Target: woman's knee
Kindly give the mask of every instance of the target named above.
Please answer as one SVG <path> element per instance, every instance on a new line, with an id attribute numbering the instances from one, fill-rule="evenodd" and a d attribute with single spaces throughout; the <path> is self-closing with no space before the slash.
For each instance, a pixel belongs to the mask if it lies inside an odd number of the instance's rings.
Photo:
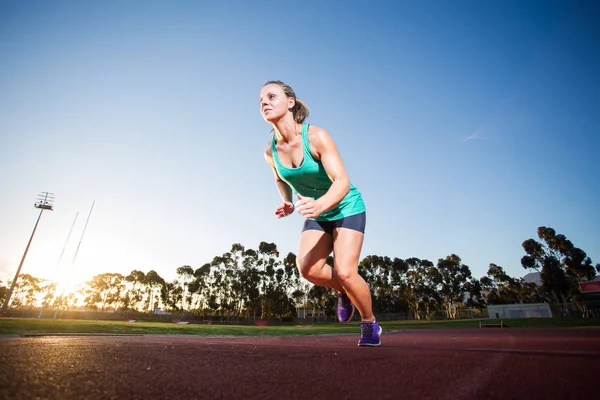
<path id="1" fill-rule="evenodd" d="M 351 282 L 356 279 L 359 275 L 358 276 L 357 266 L 353 268 L 342 267 L 338 265 L 337 264 L 335 270 L 338 280 L 343 284 L 346 282 Z"/>
<path id="2" fill-rule="evenodd" d="M 301 276 L 309 281 L 313 278 L 317 278 L 321 275 L 321 270 L 325 262 L 320 263 L 320 262 L 316 263 L 310 260 L 305 257 L 298 257 L 296 260 L 297 267 Z"/>

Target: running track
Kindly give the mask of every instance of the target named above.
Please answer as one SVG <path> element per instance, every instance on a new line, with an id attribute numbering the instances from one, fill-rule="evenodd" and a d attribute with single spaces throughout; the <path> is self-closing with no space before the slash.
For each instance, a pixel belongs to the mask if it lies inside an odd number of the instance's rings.
<path id="1" fill-rule="evenodd" d="M 511 328 L 484 328 L 480 329 L 412 330 L 384 332 L 380 348 L 356 348 L 357 335 L 337 335 L 288 337 L 116 336 L 72 336 L 0 337 L 0 398 L 5 399 L 287 399 L 530 399 L 599 399 L 600 357 L 600 329 L 583 329 L 523 330 Z"/>

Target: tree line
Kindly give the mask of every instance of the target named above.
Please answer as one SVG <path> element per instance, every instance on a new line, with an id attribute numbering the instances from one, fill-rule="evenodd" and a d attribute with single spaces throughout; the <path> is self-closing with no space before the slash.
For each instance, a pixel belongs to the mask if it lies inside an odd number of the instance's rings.
<path id="1" fill-rule="evenodd" d="M 17 282 L 10 304 L 11 308 L 59 307 L 105 311 L 109 309 L 151 312 L 159 307 L 166 311 L 185 311 L 203 315 L 242 318 L 292 317 L 297 315 L 300 307 L 312 309 L 315 314 L 319 310 L 332 318 L 335 314 L 336 296 L 331 289 L 315 286 L 301 278 L 296 267 L 296 255 L 290 252 L 282 258 L 275 243 L 260 242 L 257 251 L 235 242 L 230 250 L 198 268 L 185 265 L 176 269 L 177 279 L 167 282 L 154 269 L 146 273 L 136 269 L 127 275 L 116 273 L 99 273 L 73 293 L 58 293 L 55 282 L 22 274 Z M 491 263 L 485 276 L 476 278 L 457 254 L 451 254 L 434 262 L 424 259 L 412 258 L 404 259 L 373 255 L 366 256 L 359 262 L 359 272 L 370 286 L 375 313 L 410 313 L 415 319 L 428 318 L 435 312 L 443 312 L 447 318 L 455 318 L 460 310 L 477 310 L 493 304 L 550 302 L 551 303 L 581 302 L 580 282 L 593 280 L 600 271 L 600 264 L 593 265 L 591 259 L 564 236 L 547 227 L 538 227 L 538 240 L 528 239 L 522 243 L 525 254 L 521 260 L 522 267 L 540 273 L 541 285 L 509 276 L 501 266 Z M 7 287 L 0 285 L 0 304 L 6 299 Z M 329 256 L 328 263 L 333 266 L 333 256 Z"/>

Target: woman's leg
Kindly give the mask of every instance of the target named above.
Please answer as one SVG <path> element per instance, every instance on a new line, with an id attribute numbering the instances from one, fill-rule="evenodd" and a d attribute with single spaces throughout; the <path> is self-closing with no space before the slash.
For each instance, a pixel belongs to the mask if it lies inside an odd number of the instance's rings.
<path id="1" fill-rule="evenodd" d="M 343 291 L 339 281 L 337 280 L 332 267 L 326 264 L 326 260 L 333 250 L 333 240 L 332 235 L 320 230 L 309 229 L 303 231 L 300 237 L 296 261 L 301 276 L 313 283 L 320 286 L 325 286 L 341 292 Z"/>
<path id="2" fill-rule="evenodd" d="M 358 273 L 358 264 L 363 242 L 364 236 L 362 232 L 356 230 L 345 228 L 336 228 L 333 235 L 334 261 L 334 268 L 337 279 L 360 314 L 363 321 L 374 321 L 375 317 L 372 310 L 372 303 L 370 291 L 368 286 L 364 279 Z"/>

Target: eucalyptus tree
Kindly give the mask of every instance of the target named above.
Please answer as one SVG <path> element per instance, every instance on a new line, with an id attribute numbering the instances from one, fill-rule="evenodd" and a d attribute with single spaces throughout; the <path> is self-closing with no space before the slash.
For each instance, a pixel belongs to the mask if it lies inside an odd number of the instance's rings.
<path id="1" fill-rule="evenodd" d="M 125 278 L 122 274 L 116 273 L 103 273 L 94 276 L 90 281 L 86 282 L 87 288 L 85 290 L 86 296 L 84 300 L 85 306 L 95 309 L 100 309 L 103 313 L 106 308 L 112 306 L 117 310 L 122 302 L 123 298 L 122 296 L 125 289 Z"/>
<path id="2" fill-rule="evenodd" d="M 125 304 L 127 309 L 133 309 L 141 312 L 144 308 L 143 303 L 144 293 L 143 289 L 146 276 L 146 274 L 139 270 L 132 270 L 125 278 L 127 289 Z"/>
<path id="3" fill-rule="evenodd" d="M 214 257 L 211 263 L 210 283 L 211 285 L 211 295 L 214 296 L 214 301 L 211 301 L 211 310 L 222 315 L 229 315 L 232 310 L 233 299 L 232 292 L 232 284 L 234 277 L 234 261 L 232 258 L 231 253 L 227 252 L 222 255 Z"/>
<path id="4" fill-rule="evenodd" d="M 32 308 L 36 306 L 38 301 L 38 297 L 41 292 L 44 283 L 43 279 L 35 277 L 29 274 L 21 274 L 18 279 L 14 287 L 12 299 L 10 306 L 13 307 L 27 307 Z"/>
<path id="5" fill-rule="evenodd" d="M 543 301 L 543 297 L 538 289 L 537 285 L 532 282 L 525 282 L 523 278 L 514 278 L 508 275 L 501 266 L 491 263 L 486 276 L 481 278 L 480 282 L 482 289 L 486 294 L 485 296 L 487 304 L 500 304 L 529 303 Z"/>
<path id="6" fill-rule="evenodd" d="M 281 284 L 283 287 L 288 297 L 293 298 L 293 293 L 301 289 L 302 283 L 302 279 L 298 270 L 296 262 L 296 255 L 290 251 L 283 259 L 282 263 L 283 269 L 282 268 L 283 273 L 281 278 L 282 280 Z"/>
<path id="7" fill-rule="evenodd" d="M 572 242 L 563 235 L 558 233 L 552 228 L 540 226 L 537 231 L 541 243 L 531 238 L 524 241 L 522 246 L 526 254 L 521 260 L 522 266 L 526 269 L 533 269 L 539 272 L 543 290 L 557 303 L 565 303 L 579 293 L 579 282 L 593 280 L 596 272 L 591 260 L 584 251 L 574 246 Z"/>
<path id="8" fill-rule="evenodd" d="M 243 262 L 245 247 L 238 243 L 234 243 L 230 251 L 234 270 L 231 283 L 231 297 L 232 295 L 231 307 L 235 316 L 239 318 L 244 310 L 244 304 L 245 300 L 243 283 L 244 269 L 244 262 Z"/>
<path id="9" fill-rule="evenodd" d="M 489 265 L 486 278 L 479 281 L 484 284 L 484 286 L 487 293 L 486 299 L 488 304 L 505 304 L 518 303 L 520 302 L 518 285 L 517 281 L 508 275 L 501 266 L 500 266 L 493 263 Z"/>
<path id="10" fill-rule="evenodd" d="M 438 275 L 436 276 L 435 280 L 438 285 L 438 292 L 440 296 L 442 305 L 447 316 L 452 319 L 456 318 L 458 308 L 464 304 L 465 297 L 468 292 L 468 287 L 467 282 L 471 279 L 472 275 L 468 266 L 463 264 L 459 256 L 452 254 L 443 259 L 438 259 L 437 268 Z"/>
<path id="11" fill-rule="evenodd" d="M 43 279 L 40 285 L 40 291 L 42 295 L 41 299 L 41 307 L 45 308 L 53 306 L 57 299 L 57 282 Z"/>
<path id="12" fill-rule="evenodd" d="M 415 319 L 420 320 L 423 314 L 426 318 L 429 314 L 431 306 L 431 301 L 435 296 L 436 291 L 435 282 L 439 281 L 438 276 L 438 272 L 435 268 L 432 262 L 428 260 L 411 257 L 406 262 L 408 269 L 406 273 L 405 284 L 403 292 L 403 296 L 407 302 L 410 310 L 413 314 Z"/>
<path id="13" fill-rule="evenodd" d="M 194 280 L 194 271 L 192 267 L 188 265 L 180 266 L 176 271 L 177 275 L 181 282 L 182 289 L 181 302 L 181 309 L 185 311 L 187 307 L 187 304 L 191 301 L 188 288 L 189 284 Z"/>
<path id="14" fill-rule="evenodd" d="M 484 309 L 487 303 L 486 298 L 484 294 L 482 285 L 480 281 L 475 278 L 471 278 L 466 284 L 467 296 L 465 304 L 470 309 L 476 309 L 480 310 Z"/>
<path id="15" fill-rule="evenodd" d="M 260 294 L 261 274 L 258 267 L 259 259 L 258 252 L 252 249 L 244 249 L 242 261 L 242 266 L 243 266 L 240 278 L 240 283 L 242 294 L 243 303 L 243 308 L 246 315 L 256 318 L 257 313 L 260 313 L 261 309 L 261 298 Z"/>
<path id="16" fill-rule="evenodd" d="M 62 296 L 61 295 L 59 299 L 56 300 L 60 302 L 60 307 L 65 308 L 63 309 L 68 310 L 77 307 L 80 302 L 78 296 L 77 298 L 77 293 L 82 294 L 80 295 L 85 295 L 85 289 L 81 288 L 78 292 L 74 292 L 68 293 Z"/>
<path id="17" fill-rule="evenodd" d="M 0 284 L 0 306 L 2 306 L 3 305 L 6 298 L 9 290 L 8 287 L 7 287 L 2 284 Z"/>
<path id="18" fill-rule="evenodd" d="M 150 270 L 145 276 L 143 283 L 145 285 L 147 293 L 147 309 L 151 311 L 155 310 L 159 306 L 160 302 L 160 296 L 162 287 L 165 285 L 165 281 L 155 270 Z"/>
<path id="19" fill-rule="evenodd" d="M 161 286 L 160 290 L 161 292 L 161 300 L 166 310 L 178 311 L 184 309 L 182 308 L 183 300 L 184 286 L 176 280 L 172 282 L 165 282 L 165 284 Z"/>
<path id="20" fill-rule="evenodd" d="M 209 262 L 194 270 L 194 279 L 188 284 L 188 288 L 191 295 L 191 308 L 199 311 L 203 316 L 208 305 L 209 289 L 209 278 L 211 267 Z"/>
<path id="21" fill-rule="evenodd" d="M 268 315 L 268 309 L 272 307 L 272 302 L 277 301 L 277 296 L 270 296 L 268 295 L 276 293 L 275 282 L 275 271 L 279 266 L 279 253 L 275 243 L 268 243 L 263 241 L 259 244 L 258 255 L 258 264 L 261 269 L 261 318 L 266 318 Z"/>
<path id="22" fill-rule="evenodd" d="M 358 267 L 358 272 L 362 277 L 372 291 L 371 295 L 374 296 L 374 288 L 378 287 L 377 282 L 378 280 L 376 271 L 379 267 L 381 257 L 376 255 L 369 255 L 360 260 Z"/>
<path id="23" fill-rule="evenodd" d="M 318 310 L 322 310 L 325 314 L 326 318 L 332 318 L 335 314 L 335 308 L 336 300 L 332 293 L 331 289 L 323 286 L 312 285 L 309 291 L 308 296 L 308 306 L 311 306 L 313 309 L 313 317 L 317 315 Z"/>
<path id="24" fill-rule="evenodd" d="M 382 296 L 382 301 L 389 303 L 382 307 L 382 311 L 387 311 L 393 313 L 405 313 L 409 310 L 408 306 L 408 302 L 404 295 L 406 291 L 407 283 L 406 275 L 408 271 L 409 266 L 405 260 L 395 257 L 388 266 L 387 286 L 383 293 L 385 297 Z"/>
<path id="25" fill-rule="evenodd" d="M 405 261 L 397 258 L 392 259 L 386 256 L 369 255 L 363 258 L 360 262 L 358 267 L 359 273 L 366 281 L 371 291 L 373 310 L 377 312 L 398 312 L 403 300 L 401 294 L 404 283 L 403 277 L 407 269 Z"/>
<path id="26" fill-rule="evenodd" d="M 302 304 L 307 294 L 304 289 L 304 280 L 300 275 L 297 265 L 297 258 L 295 254 L 290 251 L 283 260 L 284 279 L 285 279 L 283 284 L 288 298 L 293 300 L 296 312 L 297 316 L 299 307 Z"/>

